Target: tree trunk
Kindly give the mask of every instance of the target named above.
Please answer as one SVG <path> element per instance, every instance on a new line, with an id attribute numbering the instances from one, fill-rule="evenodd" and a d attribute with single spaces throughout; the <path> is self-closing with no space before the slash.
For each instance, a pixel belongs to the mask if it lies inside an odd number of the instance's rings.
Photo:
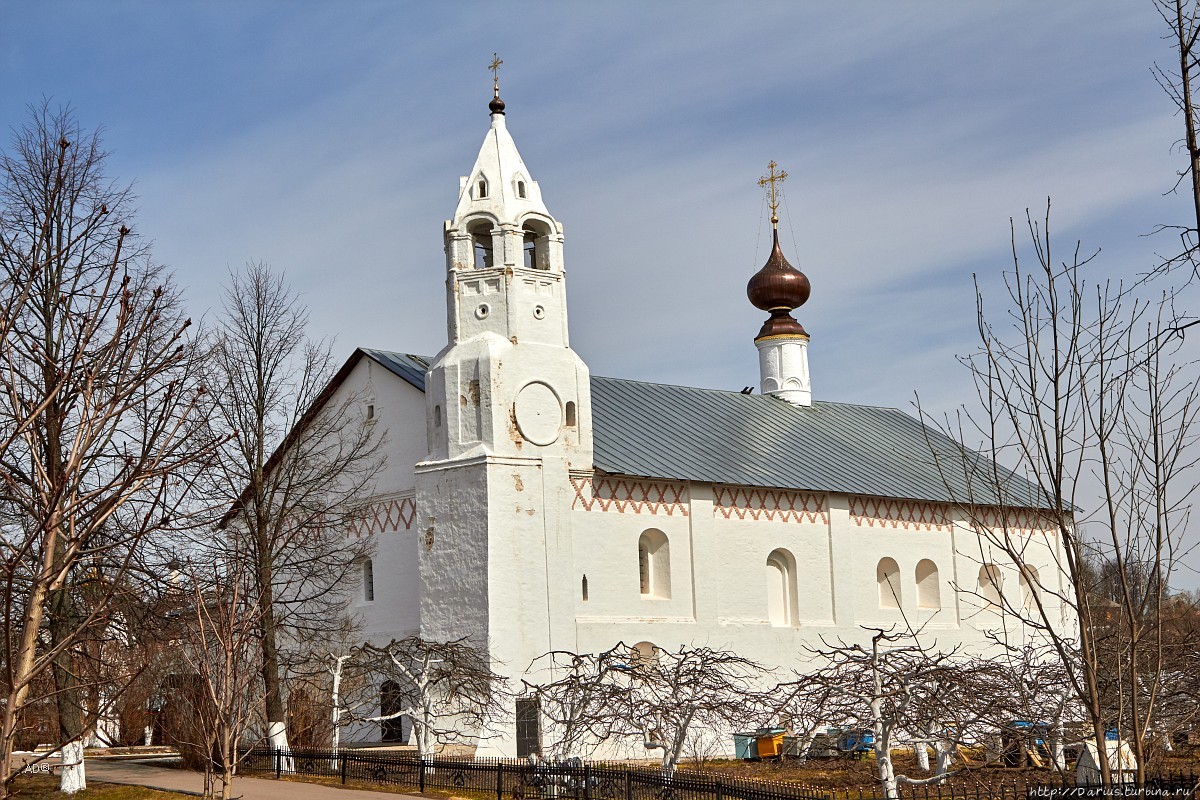
<path id="1" fill-rule="evenodd" d="M 936 759 L 936 770 L 935 775 L 940 777 L 948 774 L 953 763 L 954 749 L 954 743 L 948 740 L 937 740 L 934 744 Z"/>
<path id="2" fill-rule="evenodd" d="M 1055 720 L 1051 736 L 1051 752 L 1053 764 L 1057 770 L 1062 771 L 1066 770 L 1066 764 L 1064 742 L 1065 735 L 1063 722 L 1060 714 Z"/>
<path id="3" fill-rule="evenodd" d="M 68 647 L 62 651 L 55 660 L 53 670 L 57 714 L 59 723 L 62 754 L 62 764 L 60 776 L 60 791 L 65 794 L 72 794 L 86 788 L 85 765 L 83 755 L 84 718 L 83 693 L 77 678 L 72 649 Z M 49 622 L 52 646 L 59 646 L 75 634 L 76 621 L 69 587 L 53 591 L 50 597 L 51 612 Z"/>
<path id="4" fill-rule="evenodd" d="M 927 773 L 930 772 L 930 763 L 927 745 L 924 741 L 920 741 L 913 744 L 913 748 L 918 768 L 922 771 Z"/>
<path id="5" fill-rule="evenodd" d="M 266 531 L 267 521 L 261 513 L 258 518 L 259 530 L 257 536 L 258 580 L 260 619 L 262 634 L 262 671 L 267 729 L 268 746 L 285 754 L 290 753 L 287 736 L 285 707 L 283 701 L 273 600 L 273 553 Z M 289 755 L 281 759 L 282 771 L 292 772 L 292 761 Z"/>

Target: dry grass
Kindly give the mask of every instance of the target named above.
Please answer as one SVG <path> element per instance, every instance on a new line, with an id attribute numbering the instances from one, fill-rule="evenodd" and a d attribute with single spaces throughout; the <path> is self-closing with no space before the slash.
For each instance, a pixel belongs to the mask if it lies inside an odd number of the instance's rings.
<path id="1" fill-rule="evenodd" d="M 196 800 L 190 795 L 156 790 L 142 787 L 89 781 L 88 789 L 73 795 L 73 800 Z M 57 777 L 42 775 L 21 775 L 14 781 L 13 788 L 22 800 L 62 800 L 63 796 L 58 791 L 59 782 Z"/>

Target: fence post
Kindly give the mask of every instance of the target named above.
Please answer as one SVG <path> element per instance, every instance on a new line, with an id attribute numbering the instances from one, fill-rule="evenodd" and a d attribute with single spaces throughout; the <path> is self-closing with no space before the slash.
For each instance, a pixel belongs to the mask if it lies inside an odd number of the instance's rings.
<path id="1" fill-rule="evenodd" d="M 724 793 L 723 790 L 723 781 L 719 776 L 715 782 L 715 794 L 716 800 L 723 800 Z"/>
<path id="2" fill-rule="evenodd" d="M 281 778 L 282 756 L 282 750 L 278 747 L 274 749 L 276 779 Z"/>
<path id="3" fill-rule="evenodd" d="M 497 764 L 496 787 L 496 800 L 503 800 L 503 774 L 504 764 L 501 762 Z"/>
<path id="4" fill-rule="evenodd" d="M 583 766 L 583 800 L 589 800 L 590 796 L 590 764 L 586 761 Z"/>
<path id="5" fill-rule="evenodd" d="M 425 771 L 426 766 L 424 757 L 421 757 L 419 763 L 419 791 L 423 793 L 425 789 L 426 776 Z"/>
<path id="6" fill-rule="evenodd" d="M 631 770 L 627 768 L 625 771 L 625 796 L 626 800 L 632 800 L 633 794 L 632 787 Z"/>
<path id="7" fill-rule="evenodd" d="M 340 773 L 341 783 L 344 785 L 347 781 L 347 757 L 344 753 L 340 755 L 341 764 L 340 762 Z"/>

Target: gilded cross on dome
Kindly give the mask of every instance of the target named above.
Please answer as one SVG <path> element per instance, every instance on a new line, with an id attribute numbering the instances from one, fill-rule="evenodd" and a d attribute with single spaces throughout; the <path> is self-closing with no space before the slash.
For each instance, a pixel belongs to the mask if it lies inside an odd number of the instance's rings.
<path id="1" fill-rule="evenodd" d="M 489 70 L 493 72 L 494 82 L 494 93 L 497 98 L 498 96 L 498 72 L 499 68 L 504 62 L 498 58 L 498 54 L 494 51 L 493 56 L 493 60 L 488 67 Z"/>
<path id="2" fill-rule="evenodd" d="M 779 203 L 777 193 L 777 183 L 781 183 L 788 177 L 788 173 L 781 170 L 777 172 L 777 163 L 772 160 L 768 165 L 768 175 L 760 178 L 758 182 L 759 186 L 765 188 L 769 187 L 770 199 L 769 204 L 772 211 L 772 216 L 771 220 L 773 227 L 777 225 L 778 221 L 777 211 Z"/>

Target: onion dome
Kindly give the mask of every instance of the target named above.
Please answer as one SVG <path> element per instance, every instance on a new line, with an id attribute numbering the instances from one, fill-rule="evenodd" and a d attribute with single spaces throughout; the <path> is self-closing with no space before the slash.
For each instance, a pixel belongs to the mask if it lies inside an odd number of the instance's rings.
<path id="1" fill-rule="evenodd" d="M 489 109 L 492 114 L 505 114 L 505 104 L 497 94 L 496 94 L 489 104 Z"/>
<path id="2" fill-rule="evenodd" d="M 801 272 L 790 265 L 784 256 L 780 246 L 777 228 L 773 233 L 773 249 L 765 265 L 748 281 L 747 294 L 752 304 L 763 310 L 785 309 L 789 311 L 804 304 L 810 295 L 810 284 L 808 278 Z"/>
<path id="3" fill-rule="evenodd" d="M 782 253 L 777 228 L 773 232 L 773 249 L 765 265 L 748 282 L 747 295 L 753 305 L 763 310 L 771 311 L 771 317 L 765 322 L 756 339 L 772 336 L 793 335 L 808 336 L 804 328 L 789 315 L 791 310 L 804 304 L 810 296 L 810 282 L 804 274 L 790 265 Z"/>

